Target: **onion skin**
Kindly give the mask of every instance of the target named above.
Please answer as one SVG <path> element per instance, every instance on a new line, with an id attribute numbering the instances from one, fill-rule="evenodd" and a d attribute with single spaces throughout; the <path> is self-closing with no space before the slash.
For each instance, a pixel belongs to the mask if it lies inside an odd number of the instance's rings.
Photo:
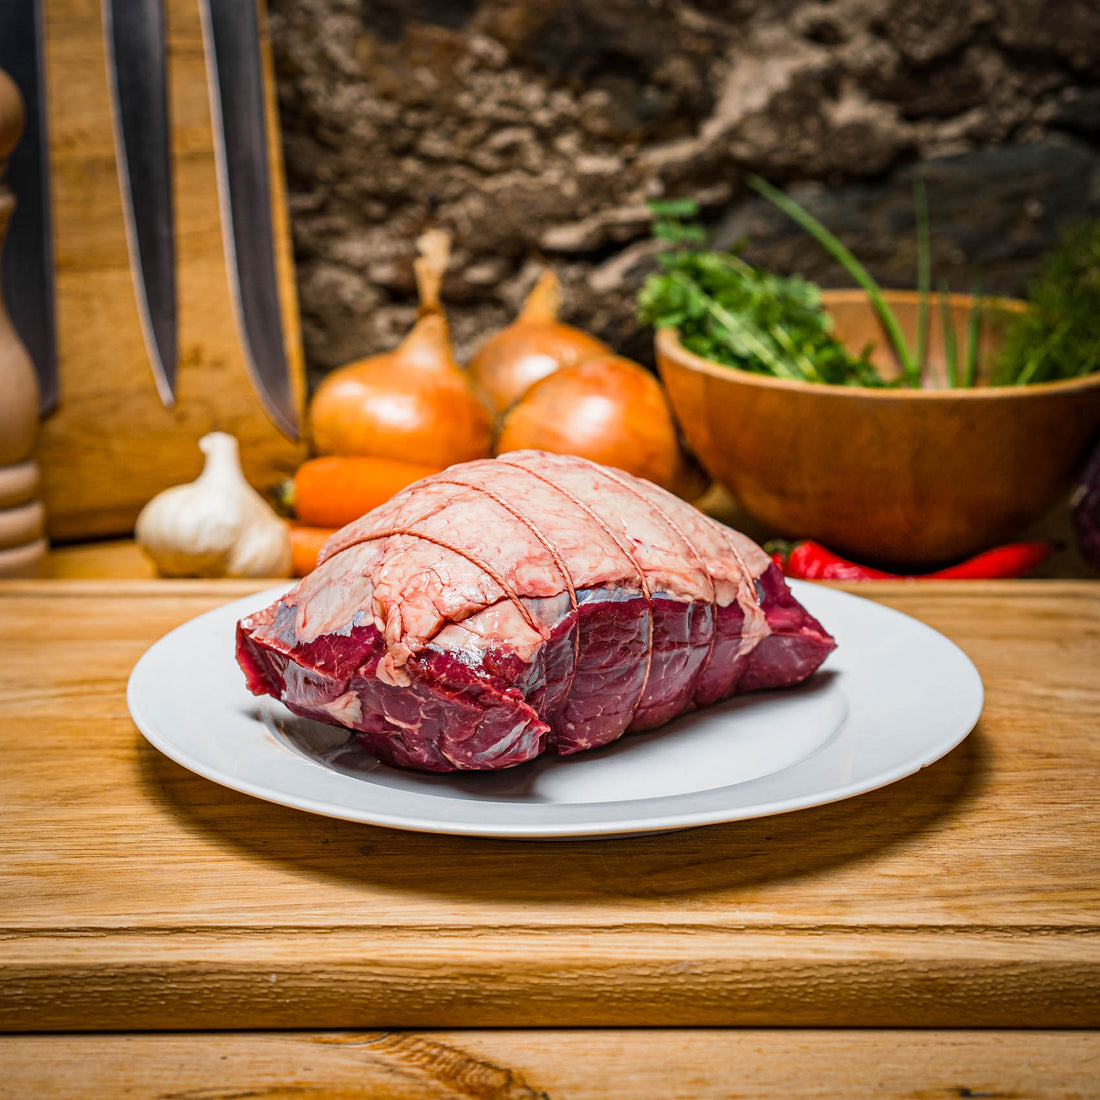
<path id="1" fill-rule="evenodd" d="M 527 322 L 517 321 L 494 335 L 479 349 L 469 364 L 471 380 L 476 389 L 497 413 L 503 413 L 525 394 L 535 383 L 558 370 L 593 356 L 612 354 L 611 349 L 595 337 L 573 326 L 557 321 Z"/>
<path id="2" fill-rule="evenodd" d="M 357 455 L 407 461 L 440 468 L 490 455 L 491 421 L 487 410 L 473 392 L 467 373 L 453 359 L 448 325 L 441 308 L 440 289 L 450 250 L 450 235 L 439 229 L 429 229 L 417 241 L 418 258 L 413 263 L 420 300 L 420 318 L 396 350 L 348 364 L 329 374 L 318 387 L 309 408 L 310 430 L 315 451 L 320 454 Z"/>
<path id="3" fill-rule="evenodd" d="M 546 270 L 538 279 L 514 322 L 488 339 L 469 362 L 470 376 L 475 389 L 497 414 L 505 412 L 536 382 L 563 367 L 570 366 L 592 356 L 614 354 L 608 346 L 587 332 L 559 321 L 562 302 L 562 288 L 554 271 Z"/>
<path id="4" fill-rule="evenodd" d="M 564 367 L 533 385 L 503 418 L 494 454 L 529 448 L 576 455 L 635 474 L 674 492 L 683 484 L 686 461 L 680 447 L 675 423 L 659 380 L 636 363 L 611 353 Z"/>
<path id="5" fill-rule="evenodd" d="M 310 426 L 314 448 L 318 454 L 366 455 L 419 463 L 440 468 L 490 455 L 491 427 L 490 415 L 471 390 L 467 377 L 451 356 L 446 322 L 441 314 L 431 313 L 423 317 L 398 349 L 338 368 L 322 381 L 310 405 Z"/>

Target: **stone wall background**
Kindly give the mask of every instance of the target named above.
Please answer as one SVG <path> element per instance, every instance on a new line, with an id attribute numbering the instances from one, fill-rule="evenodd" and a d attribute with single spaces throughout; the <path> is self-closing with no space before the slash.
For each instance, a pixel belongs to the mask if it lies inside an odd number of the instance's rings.
<path id="1" fill-rule="evenodd" d="M 1100 4 L 1087 0 L 596 0 L 269 0 L 307 360 L 313 377 L 352 359 L 393 346 L 414 318 L 413 240 L 430 223 L 453 230 L 456 250 L 444 289 L 460 355 L 509 318 L 544 263 L 553 265 L 566 285 L 568 317 L 637 359 L 651 361 L 650 338 L 633 319 L 633 296 L 651 261 L 646 200 L 662 196 L 696 196 L 720 244 L 748 237 L 747 258 L 840 287 L 849 281 L 810 240 L 742 185 L 748 170 L 782 184 L 839 234 L 885 285 L 913 286 L 915 263 L 911 182 L 918 171 L 927 179 L 934 231 L 933 270 L 955 289 L 969 289 L 979 269 L 985 290 L 1018 294 L 1062 225 L 1100 213 Z"/>

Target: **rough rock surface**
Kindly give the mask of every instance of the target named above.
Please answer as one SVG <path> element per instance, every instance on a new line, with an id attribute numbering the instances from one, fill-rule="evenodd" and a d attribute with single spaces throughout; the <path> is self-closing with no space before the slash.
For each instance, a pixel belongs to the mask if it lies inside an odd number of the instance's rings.
<path id="1" fill-rule="evenodd" d="M 666 195 L 696 195 L 725 242 L 751 234 L 750 258 L 842 286 L 846 281 L 798 231 L 747 193 L 740 179 L 749 170 L 784 183 L 843 236 L 886 284 L 913 285 L 911 181 L 916 170 L 927 176 L 936 232 L 935 271 L 957 288 L 967 288 L 979 264 L 986 288 L 1018 293 L 1062 222 L 1100 212 L 1100 6 L 1088 0 L 726 0 L 271 0 L 270 7 L 307 354 L 314 374 L 392 345 L 413 318 L 412 241 L 430 221 L 453 229 L 457 250 L 444 290 L 461 353 L 508 318 L 543 262 L 553 263 L 567 286 L 570 317 L 639 358 L 649 358 L 649 339 L 633 319 L 632 296 L 651 259 L 646 199 Z"/>

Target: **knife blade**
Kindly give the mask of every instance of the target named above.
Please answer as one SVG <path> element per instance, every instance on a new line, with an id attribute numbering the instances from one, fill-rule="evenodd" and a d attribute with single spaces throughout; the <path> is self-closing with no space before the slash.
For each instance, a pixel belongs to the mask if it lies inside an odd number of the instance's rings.
<path id="1" fill-rule="evenodd" d="M 15 195 L 18 204 L 10 222 L 3 255 L 2 280 L 4 298 L 13 324 L 34 362 L 40 393 L 39 414 L 44 417 L 58 405 L 59 391 L 54 302 L 52 226 L 49 187 L 49 161 L 43 56 L 42 11 L 36 0 L 12 0 L 0 6 L 0 66 L 12 77 L 24 98 L 26 114 L 23 136 L 7 162 L 6 180 Z"/>
<path id="2" fill-rule="evenodd" d="M 283 341 L 272 219 L 265 102 L 258 16 L 254 0 L 199 0 L 212 117 L 224 248 L 235 314 L 249 372 L 262 403 L 279 429 L 291 439 L 299 439 L 298 411 Z"/>
<path id="3" fill-rule="evenodd" d="M 171 144 L 167 74 L 166 29 L 162 0 L 104 0 L 103 14 L 112 102 L 112 117 L 129 257 L 143 336 L 161 401 L 167 408 L 175 404 L 178 348 Z"/>

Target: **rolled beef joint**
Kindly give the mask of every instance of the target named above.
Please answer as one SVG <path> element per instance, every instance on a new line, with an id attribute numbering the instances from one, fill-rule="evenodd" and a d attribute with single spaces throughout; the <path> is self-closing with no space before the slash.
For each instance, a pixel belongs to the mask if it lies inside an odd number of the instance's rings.
<path id="1" fill-rule="evenodd" d="M 367 750 L 389 764 L 431 771 L 502 769 L 550 752 L 565 755 L 613 742 L 626 732 L 650 729 L 738 692 L 790 686 L 808 677 L 836 645 L 828 633 L 792 596 L 780 572 L 760 546 L 650 483 L 580 458 L 525 451 L 456 466 L 416 483 L 331 537 L 316 569 L 284 597 L 238 624 L 237 655 L 252 693 L 276 696 L 295 714 L 355 730 Z"/>

